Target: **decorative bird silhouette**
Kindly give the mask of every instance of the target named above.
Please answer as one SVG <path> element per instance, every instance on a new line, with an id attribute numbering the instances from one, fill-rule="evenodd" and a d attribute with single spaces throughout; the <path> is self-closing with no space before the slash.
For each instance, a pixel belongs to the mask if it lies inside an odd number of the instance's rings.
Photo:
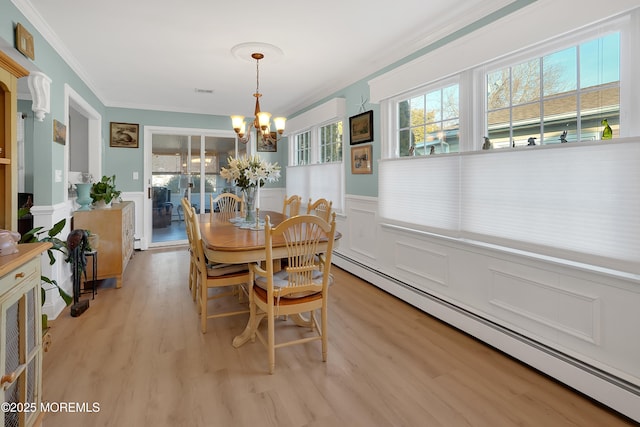
<path id="1" fill-rule="evenodd" d="M 560 141 L 561 143 L 565 143 L 567 142 L 566 138 L 567 134 L 567 130 L 564 130 L 560 137 Z"/>
<path id="2" fill-rule="evenodd" d="M 608 123 L 608 119 L 603 119 L 601 122 L 602 125 L 605 126 L 602 132 L 602 139 L 605 140 L 612 139 L 612 130 Z"/>

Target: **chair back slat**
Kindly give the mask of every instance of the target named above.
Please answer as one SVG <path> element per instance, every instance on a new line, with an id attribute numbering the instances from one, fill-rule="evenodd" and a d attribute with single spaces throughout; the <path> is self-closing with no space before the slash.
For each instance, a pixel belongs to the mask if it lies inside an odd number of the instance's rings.
<path id="1" fill-rule="evenodd" d="M 294 195 L 288 198 L 285 194 L 283 210 L 282 213 L 285 217 L 290 217 L 294 216 L 299 215 L 300 211 L 301 203 L 301 197 L 297 195 Z"/>
<path id="2" fill-rule="evenodd" d="M 300 215 L 286 219 L 277 226 L 272 227 L 268 221 L 265 226 L 265 232 L 267 279 L 272 281 L 273 275 L 273 263 L 272 244 L 274 238 L 282 237 L 286 245 L 287 253 L 287 264 L 285 268 L 287 275 L 287 285 L 275 289 L 270 285 L 271 292 L 280 297 L 297 293 L 325 292 L 328 284 L 331 255 L 335 234 L 335 214 L 333 214 L 331 224 L 316 215 Z M 318 256 L 320 242 L 327 242 L 327 248 L 323 258 Z"/>
<path id="3" fill-rule="evenodd" d="M 322 218 L 329 223 L 331 217 L 332 209 L 332 202 L 326 199 L 321 198 L 312 203 L 312 199 L 310 197 L 307 207 L 307 214 L 311 214 L 316 215 Z"/>
<path id="4" fill-rule="evenodd" d="M 222 193 L 213 199 L 213 195 L 210 195 L 210 209 L 212 213 L 215 208 L 213 207 L 217 206 L 218 211 L 222 213 L 233 213 L 235 214 L 238 210 L 242 211 L 243 199 L 239 196 L 232 193 Z"/>

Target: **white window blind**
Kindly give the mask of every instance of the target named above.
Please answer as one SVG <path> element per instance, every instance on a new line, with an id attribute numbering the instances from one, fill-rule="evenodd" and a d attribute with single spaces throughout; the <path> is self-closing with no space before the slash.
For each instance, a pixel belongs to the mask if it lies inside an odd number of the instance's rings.
<path id="1" fill-rule="evenodd" d="M 457 234 L 459 219 L 459 180 L 460 156 L 433 156 L 417 158 L 385 159 L 379 162 L 379 212 L 382 217 L 404 223 L 418 225 L 422 228 L 442 230 L 448 234 Z"/>
<path id="2" fill-rule="evenodd" d="M 301 196 L 303 204 L 306 205 L 309 199 L 315 200 L 322 198 L 332 201 L 332 207 L 334 211 L 342 211 L 343 189 L 343 163 L 338 162 L 334 163 L 327 163 L 302 166 L 295 166 L 287 167 L 286 172 L 286 189 L 287 195 L 291 195 L 296 194 Z"/>
<path id="3" fill-rule="evenodd" d="M 640 140 L 617 142 L 475 153 L 463 153 L 440 158 L 409 159 L 380 162 L 380 212 L 383 217 L 393 222 L 411 223 L 421 227 L 442 227 L 448 236 L 459 232 L 461 237 L 585 263 L 640 274 L 640 144 Z M 459 188 L 448 184 L 459 171 Z M 454 214 L 457 198 L 460 203 L 459 215 Z M 445 174 L 442 170 L 447 162 L 452 169 Z M 460 159 L 457 166 L 454 159 Z"/>

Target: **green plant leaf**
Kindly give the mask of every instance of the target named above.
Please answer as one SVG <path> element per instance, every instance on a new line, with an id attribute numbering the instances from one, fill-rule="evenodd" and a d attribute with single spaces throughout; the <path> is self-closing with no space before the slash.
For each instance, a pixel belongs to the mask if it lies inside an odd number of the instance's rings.
<path id="1" fill-rule="evenodd" d="M 66 218 L 63 218 L 50 229 L 48 233 L 49 237 L 51 237 L 55 236 L 61 232 L 64 228 L 66 224 Z"/>
<path id="2" fill-rule="evenodd" d="M 31 243 L 36 242 L 38 241 L 37 237 L 37 233 L 45 227 L 38 227 L 30 230 L 26 233 L 22 235 L 19 243 Z"/>
<path id="3" fill-rule="evenodd" d="M 41 281 L 52 285 L 56 287 L 60 296 L 68 307 L 71 304 L 73 300 L 72 296 L 71 296 L 58 285 L 56 280 L 51 279 L 45 276 L 41 276 Z M 41 288 L 42 292 L 42 303 L 44 304 L 46 288 Z"/>
<path id="4" fill-rule="evenodd" d="M 21 218 L 26 215 L 30 213 L 30 208 L 22 207 L 18 209 L 18 218 Z"/>

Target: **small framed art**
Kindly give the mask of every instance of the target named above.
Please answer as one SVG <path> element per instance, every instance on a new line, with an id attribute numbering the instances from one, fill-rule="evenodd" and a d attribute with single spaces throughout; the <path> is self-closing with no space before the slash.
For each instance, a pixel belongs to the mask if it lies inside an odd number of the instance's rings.
<path id="1" fill-rule="evenodd" d="M 372 146 L 370 145 L 360 147 L 355 147 L 351 148 L 351 168 L 352 174 L 372 174 Z"/>
<path id="2" fill-rule="evenodd" d="M 35 58 L 34 45 L 34 40 L 32 34 L 26 30 L 26 28 L 19 23 L 17 23 L 15 31 L 15 37 L 16 49 L 24 55 L 32 60 L 36 59 Z"/>
<path id="3" fill-rule="evenodd" d="M 257 152 L 277 152 L 277 132 L 271 132 L 269 138 L 264 141 L 258 132 L 257 145 Z"/>
<path id="4" fill-rule="evenodd" d="M 373 111 L 368 111 L 351 117 L 349 118 L 350 140 L 350 145 L 354 145 L 373 141 Z"/>
<path id="5" fill-rule="evenodd" d="M 139 144 L 139 124 L 123 123 L 110 122 L 110 147 L 138 148 Z"/>
<path id="6" fill-rule="evenodd" d="M 62 123 L 54 119 L 53 122 L 53 138 L 54 142 L 64 145 L 66 144 L 66 126 Z"/>

